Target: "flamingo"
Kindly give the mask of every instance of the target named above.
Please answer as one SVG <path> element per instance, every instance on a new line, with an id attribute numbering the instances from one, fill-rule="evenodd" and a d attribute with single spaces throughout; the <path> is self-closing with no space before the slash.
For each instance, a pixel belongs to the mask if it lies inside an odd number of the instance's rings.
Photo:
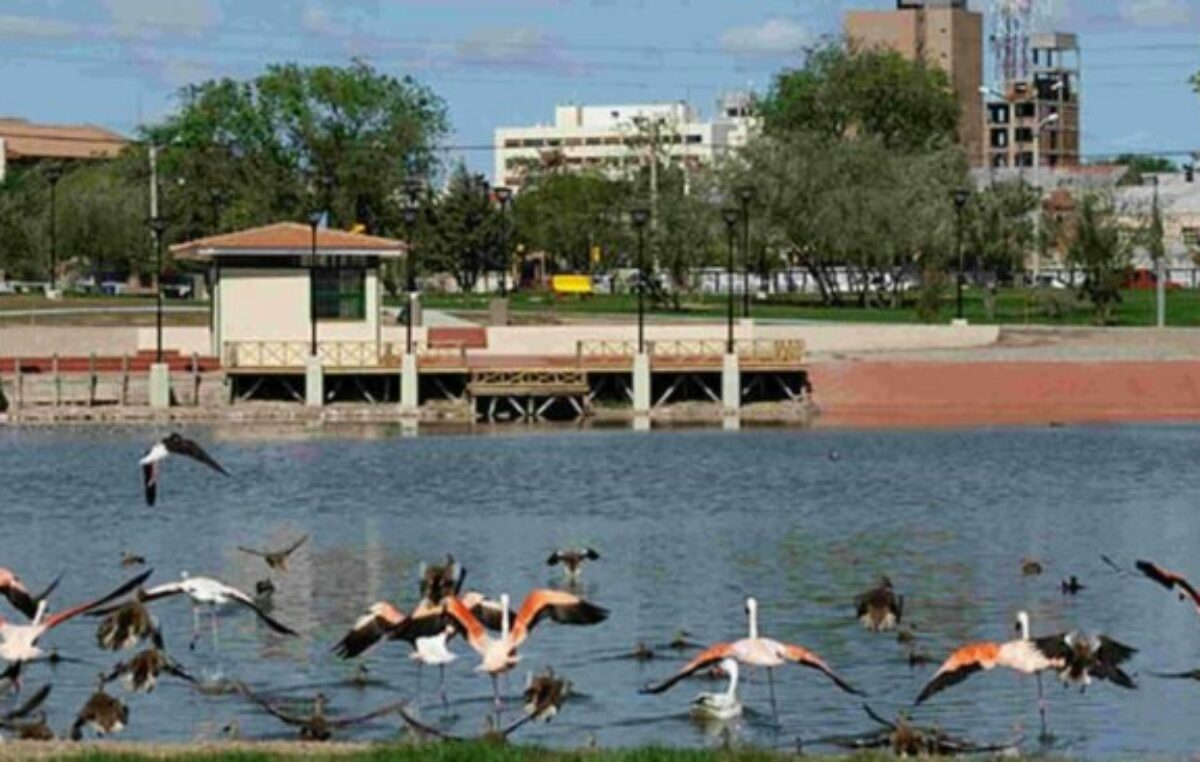
<path id="1" fill-rule="evenodd" d="M 739 668 L 737 660 L 733 658 L 725 658 L 720 661 L 719 667 L 730 678 L 726 691 L 719 693 L 712 693 L 706 692 L 698 694 L 693 703 L 692 712 L 698 719 L 713 720 L 724 722 L 741 716 L 743 712 L 743 706 L 737 695 L 739 675 Z"/>
<path id="2" fill-rule="evenodd" d="M 151 574 L 153 570 L 148 570 L 101 598 L 49 615 L 45 613 L 46 604 L 44 600 L 39 603 L 32 622 L 26 625 L 15 624 L 0 617 L 0 658 L 10 665 L 5 674 L 18 682 L 20 668 L 23 663 L 34 660 L 44 654 L 38 646 L 39 641 L 45 634 L 59 625 L 75 617 L 92 610 L 124 595 L 141 585 Z"/>
<path id="3" fill-rule="evenodd" d="M 1200 612 L 1200 592 L 1183 576 L 1148 561 L 1138 560 L 1135 564 L 1136 569 L 1150 579 L 1156 582 L 1168 590 L 1177 590 L 1180 600 L 1190 599 L 1199 614 Z"/>
<path id="4" fill-rule="evenodd" d="M 903 614 L 904 598 L 896 595 L 889 577 L 883 576 L 878 586 L 861 594 L 856 600 L 856 615 L 863 627 L 874 632 L 890 631 L 900 623 Z"/>
<path id="5" fill-rule="evenodd" d="M 250 609 L 270 628 L 280 634 L 294 636 L 298 635 L 295 631 L 271 617 L 247 594 L 215 579 L 206 577 L 191 577 L 185 572 L 179 582 L 165 584 L 146 590 L 139 591 L 138 599 L 143 602 L 179 595 L 184 595 L 191 599 L 193 611 L 193 639 L 190 647 L 194 647 L 199 628 L 199 605 L 209 606 L 212 620 L 214 649 L 218 646 L 218 631 L 217 608 L 232 604 L 238 604 Z"/>
<path id="6" fill-rule="evenodd" d="M 1030 621 L 1027 612 L 1017 613 L 1016 628 L 1019 633 L 1018 639 L 1001 643 L 979 642 L 966 645 L 952 653 L 922 690 L 915 703 L 919 705 L 940 691 L 962 682 L 975 673 L 1003 667 L 1036 677 L 1039 714 L 1043 738 L 1047 738 L 1046 706 L 1040 673 L 1055 671 L 1065 683 L 1085 689 L 1093 677 L 1111 682 L 1127 689 L 1136 688 L 1135 682 L 1120 668 L 1137 650 L 1102 635 L 1094 638 L 1075 632 L 1060 634 L 1034 639 L 1030 637 Z"/>
<path id="7" fill-rule="evenodd" d="M 56 579 L 39 595 L 33 595 L 18 576 L 10 570 L 5 568 L 0 568 L 0 592 L 9 602 L 13 606 L 27 618 L 32 619 L 36 614 L 38 603 L 49 596 L 58 585 L 60 579 Z"/>
<path id="8" fill-rule="evenodd" d="M 145 499 L 148 506 L 154 506 L 156 502 L 160 467 L 161 462 L 174 453 L 197 461 L 225 476 L 230 474 L 198 444 L 176 432 L 154 443 L 139 461 L 142 471 Z"/>
<path id="9" fill-rule="evenodd" d="M 488 635 L 480 618 L 462 598 L 450 597 L 445 601 L 446 613 L 465 632 L 468 643 L 482 658 L 475 671 L 490 675 L 496 709 L 501 707 L 498 676 L 514 668 L 520 660 L 516 650 L 528 637 L 534 627 L 547 616 L 557 623 L 576 625 L 595 625 L 607 619 L 608 611 L 577 596 L 557 590 L 537 589 L 528 594 L 513 622 L 509 609 L 510 601 L 508 594 L 501 594 L 499 604 L 501 621 L 500 636 L 495 638 Z M 401 633 L 416 626 L 411 619 L 399 628 Z"/>
<path id="10" fill-rule="evenodd" d="M 748 637 L 732 642 L 715 644 L 703 651 L 670 678 L 656 685 L 648 685 L 642 689 L 642 693 L 655 694 L 663 693 L 682 680 L 727 658 L 731 658 L 749 666 L 766 668 L 771 689 L 772 704 L 775 705 L 773 669 L 791 662 L 821 672 L 846 693 L 863 695 L 839 676 L 829 665 L 814 653 L 799 645 L 787 644 L 759 636 L 757 617 L 758 604 L 755 598 L 748 597 L 745 604 L 749 630 Z"/>

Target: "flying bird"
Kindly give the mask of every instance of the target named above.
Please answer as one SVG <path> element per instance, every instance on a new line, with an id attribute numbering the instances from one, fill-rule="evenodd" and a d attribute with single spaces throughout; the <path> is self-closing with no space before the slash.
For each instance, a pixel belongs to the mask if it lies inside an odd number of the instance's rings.
<path id="1" fill-rule="evenodd" d="M 242 546 L 237 547 L 239 551 L 262 558 L 270 569 L 284 573 L 288 571 L 287 564 L 289 556 L 306 543 L 309 537 L 305 534 L 288 546 L 282 549 L 274 551 L 268 551 L 258 550 Z"/>
<path id="2" fill-rule="evenodd" d="M 159 676 L 164 672 L 193 684 L 197 684 L 197 680 L 162 650 L 156 646 L 144 650 L 127 662 L 119 662 L 106 677 L 104 682 L 109 682 L 120 678 L 128 691 L 151 693 L 156 686 Z"/>
<path id="3" fill-rule="evenodd" d="M 84 727 L 90 727 L 100 736 L 116 734 L 122 731 L 128 723 L 129 711 L 127 706 L 118 699 L 106 693 L 104 689 L 105 675 L 100 673 L 98 689 L 91 695 L 78 714 L 70 732 L 71 740 L 82 740 Z"/>
<path id="4" fill-rule="evenodd" d="M 590 547 L 570 548 L 557 550 L 549 556 L 546 563 L 550 566 L 561 564 L 569 580 L 573 583 L 578 581 L 581 575 L 584 562 L 601 559 L 599 553 Z"/>
<path id="5" fill-rule="evenodd" d="M 1180 600 L 1190 600 L 1200 614 L 1200 594 L 1190 582 L 1183 576 L 1148 561 L 1138 560 L 1135 564 L 1136 569 L 1149 578 L 1169 590 L 1174 590 L 1178 593 Z"/>
<path id="6" fill-rule="evenodd" d="M 145 498 L 147 505 L 154 506 L 156 502 L 161 463 L 172 454 L 184 456 L 195 460 L 228 477 L 228 472 L 197 443 L 177 433 L 173 433 L 155 443 L 138 462 L 142 469 Z"/>
<path id="7" fill-rule="evenodd" d="M 429 564 L 422 562 L 419 568 L 419 593 L 423 603 L 431 606 L 440 604 L 447 596 L 459 594 L 467 571 L 456 561 L 452 555 L 447 554 L 445 561 L 439 564 Z"/>
<path id="8" fill-rule="evenodd" d="M 59 625 L 75 617 L 104 605 L 125 595 L 140 586 L 151 574 L 153 570 L 148 570 L 105 596 L 50 615 L 45 614 L 46 601 L 40 602 L 31 623 L 22 625 L 9 622 L 0 617 L 0 660 L 10 663 L 6 675 L 10 673 L 14 680 L 19 680 L 20 665 L 44 655 L 38 646 L 39 640 L 48 632 Z"/>
<path id="9" fill-rule="evenodd" d="M 107 611 L 89 613 L 93 616 L 105 616 L 97 628 L 96 639 L 100 648 L 113 652 L 133 648 L 146 639 L 151 639 L 157 648 L 163 648 L 163 641 L 158 621 L 150 612 L 143 602 L 135 599 Z"/>
<path id="10" fill-rule="evenodd" d="M 889 631 L 895 628 L 900 622 L 903 614 L 904 598 L 896 595 L 889 577 L 883 575 L 879 585 L 859 595 L 856 600 L 856 616 L 864 628 L 874 632 Z"/>
<path id="11" fill-rule="evenodd" d="M 270 702 L 254 693 L 244 684 L 238 684 L 239 691 L 251 701 L 276 718 L 288 725 L 299 728 L 300 739 L 315 741 L 326 741 L 333 737 L 333 731 L 364 723 L 382 716 L 396 712 L 402 708 L 407 701 L 400 701 L 358 716 L 342 718 L 331 718 L 326 715 L 327 697 L 321 692 L 314 697 L 312 713 L 307 716 L 292 714 L 277 707 Z"/>
<path id="12" fill-rule="evenodd" d="M 31 593 L 20 578 L 10 570 L 5 568 L 0 568 L 0 592 L 9 602 L 13 606 L 27 618 L 32 619 L 35 615 L 39 603 L 50 595 L 58 585 L 60 578 L 53 581 L 42 593 L 35 595 Z"/>

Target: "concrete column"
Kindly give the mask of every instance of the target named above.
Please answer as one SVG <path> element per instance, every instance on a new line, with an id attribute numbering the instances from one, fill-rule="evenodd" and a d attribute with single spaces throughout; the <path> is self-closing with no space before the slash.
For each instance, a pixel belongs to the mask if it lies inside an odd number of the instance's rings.
<path id="1" fill-rule="evenodd" d="M 649 414 L 652 403 L 651 396 L 652 382 L 650 359 L 646 352 L 635 354 L 633 366 L 633 383 L 634 411 L 638 414 Z"/>
<path id="2" fill-rule="evenodd" d="M 416 354 L 405 354 L 402 359 L 401 378 L 401 396 L 400 405 L 402 410 L 415 413 L 419 406 L 419 378 Z"/>
<path id="3" fill-rule="evenodd" d="M 634 431 L 641 432 L 652 431 L 652 422 L 649 415 L 638 414 L 634 417 L 632 427 Z"/>
<path id="4" fill-rule="evenodd" d="M 149 403 L 151 408 L 160 409 L 170 408 L 170 375 L 169 366 L 164 363 L 153 363 L 150 368 L 148 384 Z"/>
<path id="5" fill-rule="evenodd" d="M 319 357 L 310 357 L 306 358 L 305 373 L 305 401 L 307 406 L 314 407 L 324 406 L 324 378 L 323 369 Z"/>
<path id="6" fill-rule="evenodd" d="M 741 400 L 740 365 L 738 355 L 733 353 L 726 353 L 724 357 L 722 375 L 722 397 L 723 407 L 726 414 L 735 414 L 740 410 Z"/>

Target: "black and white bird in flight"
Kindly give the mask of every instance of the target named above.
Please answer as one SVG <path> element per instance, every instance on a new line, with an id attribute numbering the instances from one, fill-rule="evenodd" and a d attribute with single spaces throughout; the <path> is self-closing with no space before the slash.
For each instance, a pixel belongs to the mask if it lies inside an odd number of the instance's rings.
<path id="1" fill-rule="evenodd" d="M 153 445 L 143 456 L 139 462 L 142 469 L 143 483 L 147 505 L 154 506 L 156 502 L 159 479 L 162 461 L 172 454 L 185 456 L 204 464 L 223 475 L 228 476 L 228 472 L 199 445 L 194 441 L 174 432 Z"/>

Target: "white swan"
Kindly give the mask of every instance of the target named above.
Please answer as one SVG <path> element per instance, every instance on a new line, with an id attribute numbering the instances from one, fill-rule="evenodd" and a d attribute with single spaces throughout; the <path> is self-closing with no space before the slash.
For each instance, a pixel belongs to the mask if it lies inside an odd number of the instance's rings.
<path id="1" fill-rule="evenodd" d="M 737 695 L 737 691 L 739 675 L 739 667 L 736 659 L 726 658 L 720 662 L 719 666 L 729 677 L 729 685 L 724 693 L 700 693 L 693 702 L 692 713 L 699 718 L 723 721 L 731 720 L 741 716 L 743 712 L 743 706 Z"/>

